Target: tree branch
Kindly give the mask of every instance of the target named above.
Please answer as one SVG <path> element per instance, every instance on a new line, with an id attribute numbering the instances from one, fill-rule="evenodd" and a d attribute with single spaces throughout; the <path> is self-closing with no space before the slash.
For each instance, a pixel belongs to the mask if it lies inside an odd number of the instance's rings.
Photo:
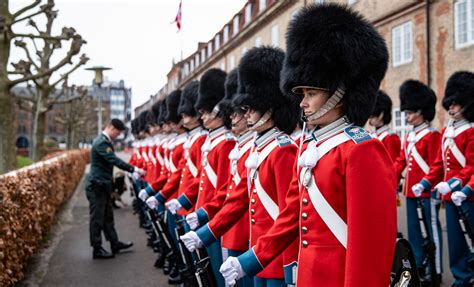
<path id="1" fill-rule="evenodd" d="M 81 60 L 70 70 L 64 74 L 62 74 L 60 78 L 58 80 L 51 84 L 52 87 L 54 87 L 59 83 L 67 78 L 70 74 L 76 70 L 81 66 L 85 64 L 89 60 L 84 53 L 81 57 Z"/>
<path id="2" fill-rule="evenodd" d="M 15 46 L 19 47 L 24 50 L 28 60 L 32 63 L 34 67 L 38 70 L 40 69 L 38 65 L 34 62 L 32 58 L 25 42 L 23 41 L 17 40 L 14 42 Z"/>
<path id="3" fill-rule="evenodd" d="M 58 104 L 69 103 L 75 100 L 80 99 L 85 96 L 81 94 L 78 95 L 72 96 L 64 99 L 51 101 L 48 101 L 48 105 L 53 104 Z"/>
<path id="4" fill-rule="evenodd" d="M 33 17 L 43 13 L 44 12 L 43 10 L 39 10 L 39 11 L 28 16 L 26 16 L 24 17 L 19 19 L 15 19 L 12 23 L 13 24 L 20 22 Z"/>
<path id="5" fill-rule="evenodd" d="M 26 37 L 26 38 L 35 39 L 54 40 L 59 41 L 64 40 L 68 40 L 70 39 L 64 36 L 50 36 L 44 33 L 40 34 L 42 35 L 27 34 L 23 34 L 13 33 L 12 36 L 12 38 Z"/>
<path id="6" fill-rule="evenodd" d="M 14 19 L 18 17 L 25 12 L 35 7 L 41 3 L 41 0 L 36 0 L 31 4 L 22 8 L 13 14 L 12 17 Z"/>

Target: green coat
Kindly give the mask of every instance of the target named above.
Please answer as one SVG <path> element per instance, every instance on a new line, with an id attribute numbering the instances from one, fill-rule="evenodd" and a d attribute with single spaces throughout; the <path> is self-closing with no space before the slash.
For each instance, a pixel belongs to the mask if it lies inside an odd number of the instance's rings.
<path id="1" fill-rule="evenodd" d="M 134 168 L 133 166 L 116 157 L 113 145 L 106 136 L 102 133 L 95 139 L 92 146 L 91 155 L 91 168 L 89 174 L 89 181 L 95 181 L 100 182 L 109 183 L 113 182 L 113 167 L 116 166 L 121 169 L 129 172 L 133 172 Z"/>

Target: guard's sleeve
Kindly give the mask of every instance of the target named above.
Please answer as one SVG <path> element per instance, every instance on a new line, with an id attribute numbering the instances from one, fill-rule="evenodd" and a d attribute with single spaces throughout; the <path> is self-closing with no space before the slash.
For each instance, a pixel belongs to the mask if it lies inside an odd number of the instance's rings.
<path id="1" fill-rule="evenodd" d="M 190 183 L 186 190 L 177 199 L 180 203 L 186 210 L 190 210 L 193 207 L 197 200 L 199 189 L 200 180 L 202 171 L 201 158 L 201 147 L 205 140 L 205 136 L 199 138 L 195 144 L 193 144 L 189 152 L 189 156 L 192 161 L 196 166 L 198 170 L 197 177 L 190 181 Z"/>
<path id="2" fill-rule="evenodd" d="M 400 154 L 401 144 L 400 139 L 397 134 L 389 134 L 384 140 L 383 142 L 393 162 L 395 162 L 397 158 Z"/>
<path id="3" fill-rule="evenodd" d="M 432 187 L 438 183 L 443 180 L 444 170 L 443 158 L 442 154 L 441 141 L 441 136 L 439 132 L 431 132 L 427 147 L 428 153 L 427 163 L 430 167 L 429 173 L 422 179 L 420 183 L 424 185 L 426 190 L 431 190 Z"/>
<path id="4" fill-rule="evenodd" d="M 470 179 L 472 174 L 472 172 L 474 169 L 474 129 L 471 128 L 466 135 L 466 139 L 467 143 L 464 154 L 466 161 L 466 165 L 454 175 L 455 178 L 460 180 L 461 181 L 461 185 L 465 185 Z"/>
<path id="5" fill-rule="evenodd" d="M 401 177 L 402 173 L 406 166 L 406 162 L 405 151 L 406 146 L 407 145 L 403 144 L 398 155 L 394 161 L 393 163 L 396 180 L 397 183 L 400 182 Z M 406 136 L 405 138 L 405 143 L 406 141 Z"/>
<path id="6" fill-rule="evenodd" d="M 155 197 L 160 203 L 164 204 L 167 199 L 173 196 L 173 194 L 177 192 L 179 188 L 182 173 L 185 168 L 186 164 L 186 160 L 184 158 L 184 151 L 181 146 L 176 148 L 175 152 L 179 154 L 173 154 L 176 160 L 180 160 L 177 166 L 177 170 L 171 174 L 168 180 L 163 187 L 155 196 Z"/>
<path id="7" fill-rule="evenodd" d="M 390 282 L 390 275 L 396 238 L 396 197 L 393 191 L 396 187 L 394 183 L 393 172 L 391 161 L 380 142 L 375 139 L 358 143 L 349 152 L 346 170 L 347 222 L 348 232 L 345 269 L 345 286 L 387 286 Z M 371 270 L 371 275 L 367 276 L 367 270 Z"/>
<path id="8" fill-rule="evenodd" d="M 297 152 L 297 146 L 292 144 L 293 145 L 288 145 L 280 149 L 275 158 L 273 164 L 273 168 L 278 198 L 278 202 L 279 210 L 283 210 L 286 206 L 286 202 L 285 200 L 293 175 L 291 172 L 288 172 L 288 167 L 294 166 Z"/>
<path id="9" fill-rule="evenodd" d="M 230 168 L 230 161 L 228 156 L 235 145 L 235 141 L 231 140 L 227 140 L 222 146 L 219 153 L 218 159 L 218 163 L 216 169 L 217 180 L 216 185 L 217 187 L 214 193 L 214 195 L 210 202 L 206 203 L 197 210 L 196 211 L 200 225 L 207 223 L 221 208 L 226 198 L 228 185 L 231 179 Z"/>
<path id="10" fill-rule="evenodd" d="M 129 172 L 133 172 L 135 168 L 131 165 L 125 162 L 116 156 L 112 148 L 107 142 L 103 141 L 97 145 L 97 151 L 106 161 L 115 166 L 121 169 Z"/>

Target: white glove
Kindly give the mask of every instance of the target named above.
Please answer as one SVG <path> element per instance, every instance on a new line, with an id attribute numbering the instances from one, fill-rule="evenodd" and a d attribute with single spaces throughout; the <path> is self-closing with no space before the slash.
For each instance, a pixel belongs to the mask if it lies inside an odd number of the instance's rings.
<path id="1" fill-rule="evenodd" d="M 456 206 L 461 206 L 463 201 L 466 200 L 467 196 L 462 192 L 461 191 L 457 191 L 452 193 L 451 198 L 453 202 Z"/>
<path id="2" fill-rule="evenodd" d="M 149 196 L 145 189 L 141 189 L 138 195 L 138 196 L 142 201 L 146 201 Z"/>
<path id="3" fill-rule="evenodd" d="M 193 252 L 198 248 L 202 246 L 202 242 L 200 238 L 198 236 L 196 232 L 192 231 L 190 231 L 184 235 L 180 236 L 180 238 L 183 242 L 187 249 L 191 252 Z"/>
<path id="4" fill-rule="evenodd" d="M 420 197 L 424 190 L 424 186 L 422 184 L 418 183 L 412 186 L 412 190 L 414 194 L 416 197 Z"/>
<path id="5" fill-rule="evenodd" d="M 146 201 L 146 203 L 150 209 L 156 209 L 156 208 L 159 204 L 158 200 L 153 196 L 149 197 Z"/>
<path id="6" fill-rule="evenodd" d="M 134 169 L 134 173 L 137 173 L 143 176 L 146 175 L 147 172 L 144 170 L 140 168 L 136 167 Z"/>
<path id="7" fill-rule="evenodd" d="M 177 199 L 173 199 L 165 203 L 166 208 L 173 214 L 176 214 L 177 211 L 182 208 L 182 207 L 178 200 Z"/>
<path id="8" fill-rule="evenodd" d="M 226 284 L 231 286 L 235 285 L 237 280 L 245 276 L 246 275 L 242 268 L 241 264 L 240 263 L 236 257 L 231 256 L 222 264 L 219 271 L 223 276 L 225 280 Z"/>
<path id="9" fill-rule="evenodd" d="M 196 213 L 194 212 L 186 216 L 186 221 L 192 230 L 195 230 L 199 225 L 198 217 Z"/>
<path id="10" fill-rule="evenodd" d="M 451 188 L 447 182 L 440 182 L 435 186 L 435 190 L 436 188 L 440 194 L 445 195 L 450 192 L 451 192 Z"/>

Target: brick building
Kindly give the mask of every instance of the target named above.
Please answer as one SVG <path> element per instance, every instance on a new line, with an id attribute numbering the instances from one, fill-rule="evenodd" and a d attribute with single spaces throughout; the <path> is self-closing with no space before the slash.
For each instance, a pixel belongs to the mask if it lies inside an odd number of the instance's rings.
<path id="1" fill-rule="evenodd" d="M 392 98 L 394 103 L 393 116 L 393 128 L 403 135 L 407 127 L 403 113 L 399 112 L 398 88 L 406 79 L 417 79 L 430 85 L 438 96 L 438 106 L 434 126 L 441 129 L 447 119 L 445 111 L 441 106 L 441 100 L 444 94 L 445 83 L 451 74 L 458 70 L 474 70 L 474 0 L 323 0 L 278 1 L 274 0 L 250 0 L 207 42 L 199 43 L 196 51 L 181 61 L 173 65 L 168 75 L 168 83 L 148 101 L 135 109 L 135 114 L 150 107 L 152 103 L 174 89 L 183 87 L 191 80 L 198 79 L 207 69 L 215 67 L 228 71 L 237 66 L 242 55 L 253 46 L 272 45 L 285 49 L 285 34 L 289 21 L 301 7 L 314 3 L 332 2 L 350 5 L 354 9 L 358 11 L 374 24 L 386 41 L 390 54 L 389 68 L 381 86 Z"/>

